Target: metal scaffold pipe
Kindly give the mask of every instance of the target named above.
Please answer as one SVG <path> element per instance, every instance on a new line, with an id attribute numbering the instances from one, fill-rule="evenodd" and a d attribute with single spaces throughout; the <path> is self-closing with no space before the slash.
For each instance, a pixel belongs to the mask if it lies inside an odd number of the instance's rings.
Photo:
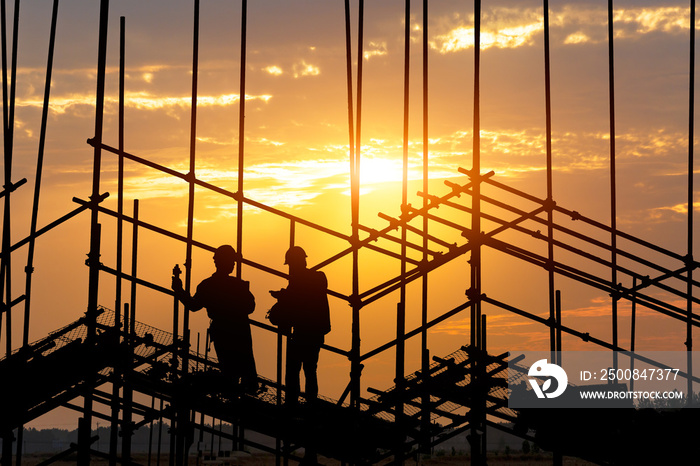
<path id="1" fill-rule="evenodd" d="M 694 246 L 693 248 L 694 230 L 694 122 L 695 78 L 695 42 L 696 14 L 695 10 L 696 4 L 695 0 L 690 0 L 689 49 L 689 104 L 688 145 L 687 218 L 687 285 L 686 289 L 687 297 L 687 321 L 686 332 L 687 370 L 692 377 L 688 377 L 687 389 L 689 406 L 694 403 L 692 370 L 693 358 L 692 354 L 693 344 L 693 273 L 694 267 L 693 260 Z"/>
<path id="2" fill-rule="evenodd" d="M 611 281 L 614 285 L 618 283 L 617 252 L 617 207 L 616 164 L 616 140 L 615 117 L 615 93 L 614 28 L 613 0 L 608 0 L 608 48 L 609 70 L 609 111 L 610 145 L 610 218 L 611 240 Z M 617 346 L 618 334 L 618 298 L 613 294 L 612 301 L 612 321 L 611 325 L 613 346 Z M 617 356 L 614 352 L 613 357 L 613 367 L 617 369 Z"/>

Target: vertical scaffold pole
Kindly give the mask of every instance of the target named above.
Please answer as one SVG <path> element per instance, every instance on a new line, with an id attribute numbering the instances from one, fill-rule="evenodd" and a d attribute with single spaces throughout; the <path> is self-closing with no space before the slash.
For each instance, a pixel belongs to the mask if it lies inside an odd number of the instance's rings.
<path id="1" fill-rule="evenodd" d="M 361 373 L 360 352 L 360 313 L 361 303 L 359 299 L 359 252 L 358 248 L 359 240 L 360 175 L 361 139 L 362 85 L 363 61 L 364 1 L 360 0 L 358 15 L 358 57 L 357 80 L 355 140 L 354 151 L 351 150 L 351 204 L 353 255 L 352 260 L 352 332 L 351 355 L 351 405 L 355 410 L 359 410 L 360 402 Z M 346 24 L 348 23 L 349 11 L 346 3 Z"/>
<path id="2" fill-rule="evenodd" d="M 408 203 L 408 159 L 409 137 L 409 102 L 410 80 L 410 35 L 411 31 L 410 0 L 405 0 L 404 49 L 404 69 L 403 146 L 402 169 L 402 198 L 401 211 L 405 213 Z M 397 310 L 395 377 L 398 396 L 395 408 L 396 416 L 396 422 L 400 429 L 403 428 L 404 418 L 404 405 L 402 395 L 404 388 L 405 358 L 405 332 L 406 310 L 406 281 L 402 279 L 400 289 L 400 299 Z M 406 257 L 407 251 L 406 243 L 407 239 L 407 230 L 405 222 L 401 229 L 401 256 L 400 273 L 402 277 L 406 274 L 407 265 Z M 403 464 L 403 439 L 399 437 L 395 453 L 395 464 Z"/>
<path id="3" fill-rule="evenodd" d="M 153 433 L 154 422 L 154 418 L 151 418 L 149 425 L 149 438 L 148 445 L 147 462 L 147 466 L 151 466 L 152 460 Z M 151 408 L 151 412 L 155 412 L 155 396 L 152 396 Z"/>
<path id="4" fill-rule="evenodd" d="M 552 170 L 552 147 L 551 94 L 550 65 L 550 42 L 549 19 L 549 4 L 548 0 L 544 0 L 543 8 L 544 22 L 544 45 L 545 89 L 546 145 L 546 179 L 547 213 L 548 263 L 547 267 L 548 273 L 548 294 L 549 300 L 550 342 L 551 360 L 556 360 L 556 333 L 554 324 L 555 320 L 555 296 L 554 275 L 553 220 L 553 210 L 554 206 L 553 193 Z"/>
<path id="5" fill-rule="evenodd" d="M 99 197 L 101 166 L 101 153 L 103 122 L 105 83 L 108 21 L 109 17 L 109 0 L 101 0 L 100 10 L 97 81 L 93 171 L 93 178 L 91 200 L 94 203 L 91 210 L 91 229 L 90 236 L 89 269 L 87 324 L 87 336 L 88 342 L 95 337 L 100 265 L 100 243 L 101 229 L 98 220 L 98 211 L 97 204 Z M 90 462 L 90 441 L 92 418 L 92 396 L 89 392 L 84 395 L 84 416 L 79 427 L 79 437 L 78 462 L 79 466 L 87 466 Z M 92 387 L 92 380 L 88 380 L 87 386 Z"/>
<path id="6" fill-rule="evenodd" d="M 692 365 L 693 361 L 692 354 L 693 343 L 692 320 L 693 316 L 692 309 L 692 282 L 694 265 L 693 260 L 693 232 L 694 206 L 693 191 L 694 185 L 693 181 L 694 173 L 694 108 L 695 58 L 695 0 L 690 0 L 690 42 L 689 65 L 689 125 L 688 148 L 688 165 L 687 230 L 687 257 L 686 261 L 687 271 L 687 322 L 686 333 L 687 369 L 688 377 L 687 381 L 688 399 L 689 407 L 693 402 Z"/>
<path id="7" fill-rule="evenodd" d="M 631 310 L 630 333 L 630 352 L 634 353 L 635 349 L 636 331 L 636 296 L 637 278 L 633 277 L 632 287 L 633 291 L 631 301 Z M 634 374 L 634 364 L 635 360 L 633 356 L 630 361 L 630 369 Z M 634 380 L 630 380 L 630 392 L 634 392 Z"/>
<path id="8" fill-rule="evenodd" d="M 615 117 L 615 86 L 614 63 L 614 31 L 613 0 L 608 0 L 608 47 L 609 69 L 609 96 L 610 152 L 610 201 L 611 205 L 610 209 L 611 221 L 611 284 L 613 288 L 612 299 L 612 343 L 614 348 L 618 348 L 618 305 L 619 297 L 617 287 L 617 250 L 616 203 L 616 140 Z M 618 364 L 617 357 L 617 350 L 613 354 L 613 367 L 617 368 Z"/>
<path id="9" fill-rule="evenodd" d="M 552 139 L 551 95 L 550 54 L 549 1 L 544 0 L 543 8 L 544 20 L 544 54 L 545 76 L 545 105 L 546 127 L 546 154 L 547 224 L 548 262 L 547 266 L 548 276 L 549 320 L 551 361 L 557 361 L 559 357 L 557 350 L 558 344 L 555 288 L 554 269 L 554 218 L 553 179 Z M 560 451 L 553 451 L 553 465 L 561 465 L 563 461 Z"/>
<path id="10" fill-rule="evenodd" d="M 7 45 L 7 31 L 6 2 L 3 0 L 0 3 L 0 32 L 1 48 L 0 53 L 2 65 L 3 127 L 4 165 L 7 165 L 7 156 L 11 153 L 7 150 L 10 136 L 10 129 L 8 128 L 9 110 L 8 106 Z M 9 316 L 9 301 L 8 304 L 8 310 L 6 313 L 4 304 L 5 274 L 6 263 L 9 258 L 9 249 L 10 240 L 5 238 L 5 228 L 3 224 L 3 229 L 2 248 L 3 254 L 0 260 L 0 302 L 4 302 L 0 309 L 0 343 L 2 339 L 2 319 L 3 315 Z M 3 465 L 9 464 L 12 455 L 11 442 L 8 437 L 3 436 L 3 454 L 2 459 Z M 11 320 L 6 323 L 6 331 L 11 333 Z M 11 347 L 6 349 L 6 357 L 11 353 Z M 7 179 L 7 170 L 5 166 L 5 179 Z M 9 218 L 5 213 L 5 220 Z M 10 453 L 6 458 L 6 452 Z M 5 200 L 5 205 L 9 202 Z"/>
<path id="11" fill-rule="evenodd" d="M 179 302 L 177 297 L 173 298 L 173 331 L 172 354 L 170 362 L 170 369 L 174 375 L 177 373 L 179 368 L 179 337 L 178 333 L 179 313 Z M 178 417 L 178 413 L 176 403 L 173 399 L 174 406 L 170 406 L 172 410 L 170 416 L 170 427 L 168 464 L 171 466 L 175 465 L 177 439 Z M 180 277 L 181 273 L 179 265 L 175 265 L 173 272 L 173 277 Z M 160 464 L 160 451 L 158 454 L 158 464 Z M 160 447 L 160 437 L 161 433 L 159 431 L 159 449 Z M 161 431 L 163 421 L 161 417 Z"/>
<path id="12" fill-rule="evenodd" d="M 186 247 L 185 276 L 185 288 L 189 294 L 191 288 L 192 276 L 192 261 L 195 193 L 196 167 L 196 144 L 197 122 L 198 76 L 199 30 L 199 12 L 200 0 L 194 0 L 193 46 L 192 79 L 191 114 L 189 155 L 188 192 L 187 242 Z M 189 343 L 189 309 L 186 309 L 183 316 L 183 373 L 186 374 L 188 367 Z"/>
<path id="13" fill-rule="evenodd" d="M 241 39 L 239 93 L 239 135 L 237 185 L 237 207 L 236 250 L 238 254 L 237 260 L 236 275 L 238 278 L 242 278 L 243 252 L 243 210 L 245 155 L 245 121 L 246 99 L 246 77 L 247 55 L 247 0 L 243 0 L 241 6 Z M 239 429 L 238 448 L 243 450 L 244 432 L 243 427 L 239 425 L 234 427 L 234 437 L 236 427 Z"/>
<path id="14" fill-rule="evenodd" d="M 430 359 L 428 348 L 428 333 L 427 329 L 428 317 L 428 273 L 422 276 L 421 291 L 421 372 L 423 376 L 423 392 L 421 396 L 422 413 L 421 417 L 422 445 L 422 452 L 427 453 L 429 448 L 430 440 L 428 436 L 431 422 L 429 404 L 430 399 L 427 387 L 428 383 Z M 428 0 L 423 0 L 422 71 L 423 132 L 422 137 L 423 153 L 422 190 L 427 195 L 422 197 L 422 209 L 427 211 L 428 201 L 429 161 L 428 114 Z M 422 228 L 423 232 L 422 245 L 422 263 L 427 265 L 428 257 L 428 217 L 424 214 Z"/>
<path id="15" fill-rule="evenodd" d="M 115 302 L 115 330 L 121 326 L 122 288 L 123 220 L 124 160 L 124 113 L 125 71 L 125 17 L 121 16 L 120 21 L 120 44 L 119 85 L 119 128 L 118 132 L 119 144 L 117 192 L 117 210 L 118 214 L 117 223 L 116 265 Z M 115 367 L 112 376 L 112 386 L 113 390 L 109 454 L 109 466 L 116 466 L 119 427 L 120 393 L 122 372 L 119 367 Z M 127 328 L 123 330 L 125 336 Z"/>
<path id="16" fill-rule="evenodd" d="M 467 293 L 472 302 L 470 307 L 471 313 L 471 345 L 476 351 L 477 356 L 472 363 L 471 367 L 472 383 L 478 383 L 479 361 L 482 347 L 481 316 L 481 213 L 480 207 L 481 193 L 480 132 L 480 54 L 481 24 L 481 1 L 477 0 L 474 3 L 474 73 L 473 118 L 473 148 L 471 178 L 473 183 L 471 228 L 472 232 L 471 240 L 474 244 L 471 249 L 470 268 L 470 289 Z M 481 450 L 481 434 L 486 435 L 482 425 L 481 406 L 485 401 L 475 399 L 470 408 L 471 416 L 469 440 L 472 450 L 471 461 L 472 465 L 480 465 L 484 463 Z"/>
<path id="17" fill-rule="evenodd" d="M 4 253 L 0 267 L 0 299 L 5 296 L 4 312 L 6 317 L 6 355 L 10 355 L 12 351 L 12 332 L 11 263 L 10 247 L 11 243 L 11 179 L 13 152 L 14 128 L 17 58 L 19 19 L 20 1 L 15 0 L 14 11 L 12 47 L 9 99 L 7 93 L 6 23 L 5 2 L 2 2 L 2 56 L 3 82 L 4 158 L 4 174 L 5 198 L 4 203 L 2 249 Z"/>
<path id="18" fill-rule="evenodd" d="M 191 287 L 192 275 L 192 250 L 194 219 L 195 186 L 196 174 L 196 142 L 197 120 L 198 76 L 199 30 L 199 14 L 200 4 L 199 0 L 194 0 L 193 25 L 191 110 L 189 160 L 188 185 L 188 201 L 187 234 L 185 268 L 185 289 L 189 295 Z M 186 405 L 187 401 L 185 397 L 179 397 L 177 410 L 176 465 L 185 464 L 187 455 L 187 432 L 190 427 L 189 418 L 189 410 Z M 181 350 L 182 364 L 181 370 L 183 378 L 187 377 L 189 366 L 190 331 L 189 326 L 189 308 L 185 306 L 183 317 L 182 352 Z"/>
<path id="19" fill-rule="evenodd" d="M 242 278 L 242 266 L 243 226 L 243 206 L 245 154 L 245 110 L 246 88 L 246 72 L 247 28 L 247 0 L 242 0 L 241 27 L 241 45 L 239 95 L 239 125 L 237 189 L 237 237 L 236 250 L 238 253 L 237 274 L 238 278 Z"/>
<path id="20" fill-rule="evenodd" d="M 351 35 L 351 28 L 349 0 L 345 0 L 344 5 L 345 33 L 346 59 L 346 74 L 347 96 L 349 139 L 349 162 L 351 198 L 351 225 L 353 242 L 357 242 L 354 209 L 355 176 L 354 161 L 355 157 L 354 140 L 354 114 L 353 110 L 354 106 L 353 91 L 352 66 Z M 350 379 L 351 406 L 354 406 L 355 392 L 354 374 L 356 369 L 356 364 L 359 360 L 359 347 L 355 341 L 355 305 L 354 300 L 350 303 L 352 308 L 352 336 L 350 362 L 351 362 Z M 356 255 L 356 251 L 353 251 L 352 256 L 353 265 L 352 296 L 355 297 L 358 291 L 355 282 L 355 271 L 357 260 Z"/>
<path id="21" fill-rule="evenodd" d="M 556 330 L 556 348 L 557 358 L 555 361 L 556 364 L 561 365 L 562 363 L 562 332 L 561 328 L 562 322 L 561 292 L 561 291 L 557 289 L 555 294 L 556 308 L 556 314 L 555 316 L 557 325 Z"/>
<path id="22" fill-rule="evenodd" d="M 283 359 L 285 354 L 284 349 L 284 339 L 282 333 L 278 327 L 277 334 L 277 361 L 276 374 L 278 387 L 277 390 L 276 404 L 278 408 L 282 406 L 282 386 L 284 381 L 283 376 Z M 282 463 L 287 466 L 289 458 L 288 454 L 290 446 L 289 438 L 287 429 L 283 429 L 281 436 L 276 437 L 276 466 L 280 466 Z M 296 239 L 296 220 L 290 219 L 289 242 L 289 248 L 295 245 Z M 289 347 L 287 342 L 287 352 Z"/>
<path id="23" fill-rule="evenodd" d="M 475 38 L 474 55 L 473 134 L 472 177 L 473 182 L 471 227 L 473 236 L 472 241 L 476 242 L 481 229 L 480 206 L 480 191 L 481 185 L 479 181 L 480 169 L 480 38 L 481 2 L 477 0 L 474 4 L 474 32 Z M 480 296 L 480 247 L 477 245 L 471 248 L 470 271 L 472 296 Z M 477 299 L 473 299 L 471 307 L 470 343 L 473 347 L 478 348 L 480 320 L 480 305 Z"/>
<path id="24" fill-rule="evenodd" d="M 133 434 L 132 428 L 132 413 L 133 391 L 131 387 L 132 381 L 129 380 L 133 364 L 133 359 L 130 359 L 126 368 L 125 379 L 125 383 L 123 389 L 123 401 L 124 405 L 123 412 L 122 441 L 122 464 L 128 464 L 131 460 L 131 442 Z M 128 335 L 127 342 L 131 357 L 136 348 L 135 333 L 136 293 L 136 282 L 132 280 L 130 288 L 130 312 L 128 320 L 130 326 L 126 328 L 124 333 Z M 134 199 L 133 208 L 132 253 L 131 262 L 131 277 L 137 277 L 138 237 L 139 215 L 139 201 Z"/>

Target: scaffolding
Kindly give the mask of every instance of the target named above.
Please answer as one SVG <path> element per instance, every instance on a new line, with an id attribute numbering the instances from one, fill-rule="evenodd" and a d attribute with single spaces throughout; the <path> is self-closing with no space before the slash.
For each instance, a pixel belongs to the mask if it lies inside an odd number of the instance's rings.
<path id="1" fill-rule="evenodd" d="M 169 464 L 187 464 L 195 428 L 276 455 L 278 463 L 300 459 L 297 448 L 315 445 L 323 456 L 354 464 L 376 463 L 389 458 L 398 464 L 452 436 L 469 433 L 473 464 L 485 463 L 487 425 L 502 428 L 496 421 L 518 422 L 518 413 L 507 408 L 507 356 L 488 353 L 486 304 L 541 325 L 548 333 L 552 361 L 561 363 L 563 334 L 576 337 L 598 348 L 615 351 L 635 350 L 634 325 L 629 349 L 619 343 L 618 303 L 629 302 L 686 325 L 688 394 L 699 379 L 692 371 L 693 328 L 700 326 L 700 316 L 693 312 L 699 282 L 692 276 L 699 263 L 693 259 L 694 0 L 690 8 L 687 248 L 680 252 L 661 247 L 617 229 L 616 199 L 613 1 L 608 1 L 610 138 L 610 224 L 606 224 L 557 203 L 554 198 L 548 1 L 543 2 L 546 136 L 546 196 L 542 198 L 507 185 L 492 172 L 482 172 L 480 138 L 481 1 L 474 1 L 474 73 L 473 142 L 471 168 L 458 168 L 461 182 L 446 181 L 443 193 L 429 193 L 428 82 L 428 1 L 422 0 L 422 86 L 423 174 L 420 207 L 408 204 L 409 109 L 411 6 L 406 0 L 405 32 L 402 202 L 396 215 L 379 214 L 387 226 L 378 230 L 360 223 L 362 136 L 364 0 L 357 1 L 356 69 L 353 65 L 350 0 L 344 2 L 346 48 L 351 231 L 336 230 L 258 201 L 245 192 L 245 97 L 239 99 L 237 187 L 233 192 L 198 178 L 196 160 L 200 2 L 194 0 L 189 165 L 185 173 L 124 150 L 126 18 L 120 18 L 118 145 L 109 145 L 103 136 L 109 0 L 100 1 L 95 132 L 87 141 L 94 151 L 90 199 L 73 198 L 78 207 L 39 230 L 37 221 L 58 6 L 54 0 L 30 235 L 18 242 L 11 243 L 11 195 L 28 180 L 12 181 L 12 165 L 19 3 L 15 2 L 11 65 L 6 60 L 8 46 L 4 1 L 2 18 L 4 149 L 3 230 L 1 284 L 7 357 L 0 361 L 0 373 L 26 382 L 13 387 L 3 384 L 2 401 L 8 413 L 1 424 L 3 465 L 22 460 L 22 425 L 62 405 L 82 413 L 78 442 L 65 454 L 77 453 L 79 464 L 89 464 L 92 457 L 106 457 L 112 464 L 133 462 L 129 437 L 139 427 L 166 419 L 170 425 Z M 197 240 L 194 231 L 195 191 L 211 192 L 236 203 L 237 276 L 246 269 L 285 279 L 288 274 L 246 257 L 243 206 L 256 208 L 288 223 L 290 247 L 300 226 L 344 242 L 345 246 L 312 267 L 316 271 L 350 257 L 352 281 L 348 295 L 332 289 L 328 294 L 346 303 L 351 311 L 351 335 L 349 349 L 324 344 L 322 349 L 349 359 L 347 387 L 339 400 L 322 399 L 324 409 L 334 414 L 307 424 L 283 411 L 283 332 L 263 321 L 251 321 L 251 325 L 277 336 L 277 380 L 260 379 L 267 389 L 262 395 L 227 396 L 214 357 L 194 351 L 188 311 L 173 300 L 173 329 L 165 332 L 136 321 L 136 288 L 146 288 L 173 298 L 173 290 L 139 277 L 137 254 L 139 233 L 146 231 L 185 245 L 184 285 L 191 290 L 194 251 L 214 251 L 217 246 Z M 88 210 L 91 214 L 87 313 L 81 320 L 34 343 L 29 342 L 30 304 L 35 240 L 45 233 Z M 125 214 L 124 163 L 130 161 L 188 184 L 187 228 L 185 236 L 139 219 L 139 201 L 135 201 L 132 215 Z M 491 294 L 482 284 L 483 252 L 488 249 L 547 273 L 548 318 Z M 611 339 L 607 340 L 564 322 L 556 280 L 568 280 L 611 296 Z M 466 301 L 432 319 L 428 318 L 430 273 L 468 255 L 469 270 L 465 272 Z M 361 348 L 361 319 L 363 307 L 397 294 L 395 338 L 373 349 Z M 430 357 L 429 330 L 458 315 L 469 314 L 470 334 L 461 348 L 444 358 Z M 382 391 L 367 387 L 371 397 L 362 394 L 362 367 L 387 350 L 395 350 L 395 387 Z M 368 249 L 399 264 L 399 274 L 363 290 L 359 253 Z M 25 294 L 12 297 L 12 254 L 27 244 L 29 250 Z M 104 206 L 102 161 L 115 156 L 118 164 L 116 210 Z M 241 0 L 239 97 L 246 96 L 247 0 Z M 406 329 L 407 287 L 420 285 L 420 325 Z M 108 453 L 93 449 L 92 424 L 96 417 L 112 424 Z M 420 336 L 420 370 L 406 374 L 406 341 Z M 101 307 L 98 294 L 104 277 L 115 277 L 115 311 Z M 22 345 L 12 344 L 13 307 L 25 306 Z M 104 244 L 101 220 L 116 218 L 116 245 Z M 131 227 L 131 271 L 123 270 L 124 234 Z M 245 429 L 261 433 L 277 441 L 273 448 L 245 438 Z M 204 424 L 205 417 L 232 423 L 235 432 L 229 434 Z M 78 356 L 87 360 L 70 373 L 55 370 Z M 113 245 L 116 252 L 114 265 L 101 262 L 102 253 Z M 129 303 L 122 302 L 122 286 L 131 286 Z M 532 433 L 512 428 L 512 432 L 532 440 Z M 151 397 L 151 407 L 139 402 L 142 396 Z M 564 452 L 555 450 L 555 463 Z"/>

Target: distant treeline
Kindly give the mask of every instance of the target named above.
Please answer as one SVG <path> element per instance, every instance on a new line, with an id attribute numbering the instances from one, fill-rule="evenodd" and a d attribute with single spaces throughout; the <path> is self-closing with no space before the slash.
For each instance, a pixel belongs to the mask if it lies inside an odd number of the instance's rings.
<path id="1" fill-rule="evenodd" d="M 71 443 L 76 443 L 78 438 L 78 429 L 70 430 L 54 428 L 44 429 L 24 428 L 22 441 L 23 445 L 22 449 L 23 453 L 56 453 L 64 451 L 71 447 Z M 160 437 L 160 449 L 162 454 L 168 454 L 170 442 L 169 424 L 165 423 L 161 426 L 159 422 L 154 422 L 153 426 L 146 425 L 135 431 L 131 439 L 132 453 L 149 453 L 149 447 L 154 456 L 158 450 L 158 440 Z M 195 441 L 191 451 L 196 451 L 198 446 L 202 451 L 209 452 L 228 451 L 232 450 L 232 441 L 216 436 L 212 439 L 211 433 L 205 433 L 200 437 L 199 429 L 195 429 L 194 437 Z M 94 428 L 91 435 L 99 437 L 92 447 L 97 450 L 109 452 L 111 427 Z M 233 431 L 229 424 L 216 425 L 214 429 L 229 434 Z M 118 451 L 121 452 L 121 436 L 118 436 Z M 15 437 L 19 436 L 15 430 Z"/>

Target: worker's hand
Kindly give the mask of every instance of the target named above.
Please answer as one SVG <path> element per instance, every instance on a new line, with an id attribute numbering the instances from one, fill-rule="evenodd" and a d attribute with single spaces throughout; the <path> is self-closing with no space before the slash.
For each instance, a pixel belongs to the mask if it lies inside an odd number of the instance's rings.
<path id="1" fill-rule="evenodd" d="M 283 289 L 279 290 L 270 290 L 269 292 L 274 298 L 279 299 L 281 298 L 286 290 L 287 289 Z"/>
<path id="2" fill-rule="evenodd" d="M 171 286 L 173 291 L 178 292 L 182 292 L 183 290 L 183 286 L 182 281 L 179 276 L 173 276 Z"/>

